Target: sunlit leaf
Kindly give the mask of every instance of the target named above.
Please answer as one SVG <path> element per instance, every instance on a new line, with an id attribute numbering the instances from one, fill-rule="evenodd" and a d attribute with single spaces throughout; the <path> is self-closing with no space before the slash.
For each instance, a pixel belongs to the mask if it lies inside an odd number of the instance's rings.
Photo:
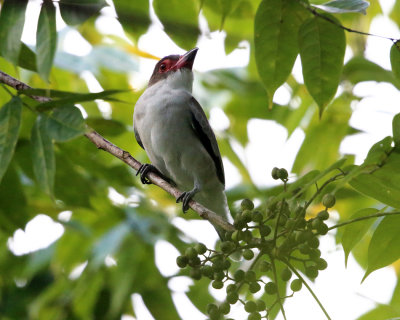
<path id="1" fill-rule="evenodd" d="M 390 58 L 392 70 L 393 73 L 400 82 L 400 41 L 398 41 L 392 45 L 390 52 Z"/>
<path id="2" fill-rule="evenodd" d="M 315 6 L 327 12 L 334 13 L 360 12 L 361 13 L 366 14 L 366 9 L 370 6 L 369 2 L 362 0 L 333 0 L 326 3 L 319 5 Z"/>
<path id="3" fill-rule="evenodd" d="M 14 64 L 17 64 L 19 58 L 21 45 L 21 41 L 20 41 L 24 25 L 25 19 L 25 12 L 28 0 L 5 0 L 2 4 L 0 15 L 0 54 L 8 60 Z"/>
<path id="4" fill-rule="evenodd" d="M 400 258 L 400 252 L 398 249 L 400 246 L 400 235 L 399 230 L 400 220 L 400 216 L 394 215 L 396 216 L 388 216 L 382 219 L 374 233 L 371 240 L 368 251 L 368 268 L 363 278 L 363 280 L 372 272 L 388 265 Z"/>
<path id="5" fill-rule="evenodd" d="M 365 234 L 371 226 L 375 221 L 375 219 L 366 219 L 364 220 L 355 222 L 350 224 L 343 227 L 344 231 L 342 237 L 342 244 L 345 254 L 345 263 L 347 266 L 348 255 L 349 257 L 350 252 L 357 243 L 363 238 Z M 379 210 L 372 208 L 366 208 L 360 210 L 351 216 L 348 220 L 352 220 L 357 218 L 369 216 L 378 212 Z"/>
<path id="6" fill-rule="evenodd" d="M 53 148 L 53 143 L 46 129 L 47 118 L 43 115 L 39 115 L 32 129 L 31 141 L 32 149 L 32 153 L 33 167 L 36 178 L 39 185 L 45 192 L 51 195 L 53 194 L 54 185 L 55 169 L 55 160 Z"/>
<path id="7" fill-rule="evenodd" d="M 149 11 L 149 1 L 145 0 L 137 0 L 133 1 L 129 0 L 119 0 L 114 2 L 115 7 L 118 17 L 118 19 L 126 31 L 133 35 L 137 38 L 142 34 L 146 32 L 151 23 Z"/>
<path id="8" fill-rule="evenodd" d="M 356 319 L 357 320 L 376 320 L 380 319 L 389 320 L 399 320 L 398 316 L 400 313 L 399 308 L 395 306 L 386 305 L 382 304 L 378 304 L 374 309 L 369 311 Z"/>
<path id="9" fill-rule="evenodd" d="M 395 115 L 392 121 L 393 139 L 394 142 L 397 147 L 400 147 L 400 112 L 399 114 Z"/>
<path id="10" fill-rule="evenodd" d="M 73 106 L 62 106 L 54 109 L 51 115 L 50 114 L 47 120 L 46 127 L 49 136 L 55 140 L 60 142 L 69 140 L 83 134 L 85 130 L 84 120 L 80 111 L 77 107 Z"/>
<path id="11" fill-rule="evenodd" d="M 56 17 L 56 11 L 53 2 L 50 0 L 45 0 L 42 5 L 39 17 L 38 26 L 36 36 L 37 53 L 36 58 L 37 66 L 39 73 L 43 79 L 47 80 L 52 66 L 56 48 L 57 42 Z"/>
<path id="12" fill-rule="evenodd" d="M 297 1 L 283 0 L 284 1 L 276 0 L 263 0 L 258 8 L 255 19 L 254 32 L 255 56 L 259 73 L 269 97 L 271 107 L 272 99 L 276 89 L 284 83 L 291 72 L 297 55 L 299 51 L 297 35 L 300 26 L 307 14 L 306 10 Z"/>
<path id="13" fill-rule="evenodd" d="M 21 99 L 17 97 L 14 97 L 0 109 L 0 182 L 13 156 L 18 137 L 19 132 L 20 128 L 22 111 L 22 103 Z"/>
<path id="14" fill-rule="evenodd" d="M 299 33 L 299 40 L 300 54 L 302 65 L 304 81 L 307 88 L 311 95 L 318 105 L 320 110 L 320 114 L 335 95 L 341 75 L 343 64 L 346 43 L 344 30 L 338 27 L 334 24 L 319 17 L 314 17 L 307 20 L 301 27 Z M 333 16 L 327 16 L 329 20 L 337 21 Z"/>

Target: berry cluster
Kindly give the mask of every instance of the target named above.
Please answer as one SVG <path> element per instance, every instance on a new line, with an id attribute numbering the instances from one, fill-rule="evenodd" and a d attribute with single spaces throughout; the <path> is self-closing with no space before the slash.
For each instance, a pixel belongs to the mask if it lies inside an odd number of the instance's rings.
<path id="1" fill-rule="evenodd" d="M 312 279 L 316 278 L 320 270 L 327 268 L 327 262 L 321 257 L 319 236 L 324 235 L 329 231 L 325 221 L 330 217 L 327 209 L 332 207 L 335 203 L 335 197 L 331 194 L 326 194 L 321 201 L 326 210 L 320 211 L 316 216 L 310 219 L 306 219 L 306 205 L 300 203 L 298 199 L 287 200 L 276 197 L 271 197 L 266 206 L 255 209 L 252 201 L 248 199 L 243 200 L 234 222 L 235 232 L 225 234 L 225 241 L 220 243 L 218 250 L 212 250 L 200 243 L 186 249 L 185 253 L 177 258 L 177 263 L 180 268 L 190 267 L 190 276 L 197 280 L 203 277 L 210 278 L 213 289 L 226 289 L 226 300 L 219 304 L 210 304 L 207 309 L 210 320 L 221 319 L 230 312 L 230 306 L 238 302 L 242 304 L 248 315 L 248 320 L 268 319 L 274 308 L 280 308 L 283 313 L 283 300 L 301 289 L 305 282 L 301 273 Z M 272 178 L 281 179 L 285 185 L 288 179 L 288 172 L 284 169 L 273 168 Z M 238 268 L 235 260 L 249 261 Z M 289 287 L 292 293 L 286 294 Z"/>

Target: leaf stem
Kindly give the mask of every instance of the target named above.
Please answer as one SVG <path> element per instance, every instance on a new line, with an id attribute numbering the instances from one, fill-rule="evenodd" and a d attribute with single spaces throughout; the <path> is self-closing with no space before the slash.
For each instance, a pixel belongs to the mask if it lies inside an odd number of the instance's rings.
<path id="1" fill-rule="evenodd" d="M 278 302 L 284 319 L 287 320 L 285 312 L 280 295 L 279 290 L 278 284 L 278 280 L 276 270 L 275 261 L 273 257 L 271 256 L 270 256 L 272 268 L 274 279 L 276 286 Z"/>
<path id="2" fill-rule="evenodd" d="M 305 207 L 305 209 L 309 207 L 310 205 L 321 192 L 327 185 L 334 181 L 339 180 L 337 179 L 345 176 L 345 173 L 340 172 L 342 173 L 337 174 L 326 181 L 321 187 L 317 188 L 317 190 L 315 193 L 306 204 Z"/>
<path id="3" fill-rule="evenodd" d="M 314 298 L 325 315 L 328 320 L 332 320 L 331 319 L 329 315 L 316 295 L 311 288 L 300 274 L 288 261 L 284 260 L 282 260 L 303 283 Z"/>
<path id="4" fill-rule="evenodd" d="M 360 221 L 366 220 L 367 219 L 376 218 L 384 216 L 387 216 L 400 214 L 400 211 L 395 211 L 393 212 L 388 212 L 378 213 L 367 216 L 357 218 L 340 223 L 335 225 L 328 228 L 328 231 L 337 228 L 353 223 Z"/>

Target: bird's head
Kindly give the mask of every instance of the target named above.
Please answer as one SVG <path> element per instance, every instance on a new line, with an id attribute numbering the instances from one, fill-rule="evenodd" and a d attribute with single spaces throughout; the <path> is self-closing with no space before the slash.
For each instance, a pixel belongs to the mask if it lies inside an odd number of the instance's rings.
<path id="1" fill-rule="evenodd" d="M 182 55 L 170 55 L 163 58 L 156 64 L 148 85 L 149 87 L 160 81 L 166 80 L 172 84 L 178 86 L 182 85 L 187 86 L 190 82 L 190 88 L 193 80 L 192 69 L 195 57 L 199 48 L 195 48 Z"/>

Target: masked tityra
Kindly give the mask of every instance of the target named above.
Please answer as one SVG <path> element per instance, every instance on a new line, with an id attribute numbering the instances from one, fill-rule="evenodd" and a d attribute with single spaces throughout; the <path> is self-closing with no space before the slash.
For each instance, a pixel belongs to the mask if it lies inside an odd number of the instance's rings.
<path id="1" fill-rule="evenodd" d="M 186 212 L 189 208 L 188 203 L 192 198 L 209 209 L 226 219 L 230 216 L 224 189 L 225 181 L 223 164 L 215 136 L 203 110 L 192 94 L 193 73 L 192 68 L 198 48 L 194 48 L 183 55 L 172 55 L 162 58 L 156 65 L 147 88 L 136 103 L 134 111 L 134 130 L 136 139 L 139 144 L 146 152 L 152 164 L 144 164 L 139 171 L 142 183 L 150 183 L 146 178 L 147 171 L 154 171 L 176 186 L 185 192 L 176 200 L 183 203 L 183 211 Z"/>

